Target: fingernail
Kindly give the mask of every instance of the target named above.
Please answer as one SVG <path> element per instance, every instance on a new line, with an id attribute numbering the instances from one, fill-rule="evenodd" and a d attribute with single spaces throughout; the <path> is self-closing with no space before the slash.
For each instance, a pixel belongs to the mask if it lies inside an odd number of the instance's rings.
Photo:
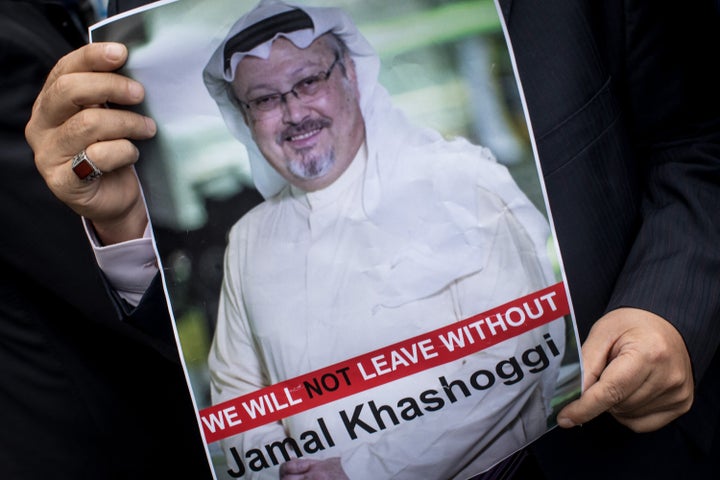
<path id="1" fill-rule="evenodd" d="M 150 117 L 145 117 L 145 121 L 147 130 L 149 134 L 153 136 L 156 134 L 157 128 L 156 124 L 153 119 L 149 118 Z"/>
<path id="2" fill-rule="evenodd" d="M 128 91 L 132 98 L 136 100 L 142 100 L 144 94 L 144 90 L 141 84 L 133 81 L 128 81 Z"/>
<path id="3" fill-rule="evenodd" d="M 117 60 L 121 59 L 124 53 L 124 49 L 122 45 L 115 43 L 108 43 L 105 48 L 106 56 L 111 60 Z"/>
<path id="4" fill-rule="evenodd" d="M 575 426 L 575 424 L 573 421 L 566 417 L 558 417 L 557 420 L 557 424 L 562 428 L 571 428 Z"/>

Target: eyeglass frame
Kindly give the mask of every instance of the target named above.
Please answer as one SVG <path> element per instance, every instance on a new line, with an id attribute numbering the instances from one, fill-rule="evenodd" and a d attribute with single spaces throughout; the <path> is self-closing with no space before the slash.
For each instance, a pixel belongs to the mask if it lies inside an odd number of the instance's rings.
<path id="1" fill-rule="evenodd" d="M 298 93 L 297 89 L 305 82 L 311 79 L 324 83 L 329 80 L 335 66 L 342 63 L 340 55 L 336 54 L 333 62 L 327 70 L 305 77 L 294 84 L 291 89 L 285 92 L 279 92 L 266 95 L 262 95 L 252 100 L 244 101 L 237 99 L 241 106 L 250 114 L 268 114 L 277 110 L 277 108 L 283 104 L 287 104 L 286 97 L 292 93 L 294 97 L 302 102 L 303 98 L 309 98 L 319 93 L 320 89 L 314 93 L 306 95 Z M 278 97 L 279 102 L 267 110 L 263 110 L 252 104 L 256 101 L 276 96 Z"/>

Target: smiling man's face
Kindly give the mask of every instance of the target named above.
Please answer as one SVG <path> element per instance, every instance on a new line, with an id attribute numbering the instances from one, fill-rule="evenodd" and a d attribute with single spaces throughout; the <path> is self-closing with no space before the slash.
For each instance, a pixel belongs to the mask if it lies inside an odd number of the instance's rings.
<path id="1" fill-rule="evenodd" d="M 348 167 L 364 140 L 364 124 L 359 105 L 359 96 L 354 65 L 349 56 L 340 59 L 332 38 L 325 34 L 315 40 L 308 48 L 300 49 L 284 38 L 275 39 L 268 59 L 247 56 L 238 65 L 232 86 L 236 97 L 244 104 L 243 113 L 254 139 L 265 158 L 288 182 L 306 191 L 322 189 L 334 182 Z M 301 95 L 308 84 L 310 95 Z M 268 103 L 276 105 L 267 112 Z M 291 90 L 301 94 L 298 98 Z"/>

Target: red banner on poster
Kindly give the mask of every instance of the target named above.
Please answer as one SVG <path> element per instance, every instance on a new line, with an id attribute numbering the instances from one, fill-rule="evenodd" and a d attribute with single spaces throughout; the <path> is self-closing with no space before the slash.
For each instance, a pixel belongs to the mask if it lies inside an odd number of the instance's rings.
<path id="1" fill-rule="evenodd" d="M 429 332 L 273 385 L 199 411 L 206 442 L 210 443 L 325 404 L 467 356 L 514 337 L 569 314 L 569 307 L 563 283 L 559 283 L 466 319 Z"/>

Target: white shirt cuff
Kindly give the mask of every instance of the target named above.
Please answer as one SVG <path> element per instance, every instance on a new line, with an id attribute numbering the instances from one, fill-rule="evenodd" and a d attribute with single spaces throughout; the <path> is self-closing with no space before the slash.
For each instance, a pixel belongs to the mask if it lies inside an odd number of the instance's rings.
<path id="1" fill-rule="evenodd" d="M 149 223 L 146 228 L 143 237 L 107 246 L 102 246 L 89 222 L 83 218 L 84 227 L 93 249 L 97 263 L 105 275 L 113 289 L 117 292 L 119 296 L 133 306 L 137 306 L 158 270 L 158 264 L 151 235 Z"/>

